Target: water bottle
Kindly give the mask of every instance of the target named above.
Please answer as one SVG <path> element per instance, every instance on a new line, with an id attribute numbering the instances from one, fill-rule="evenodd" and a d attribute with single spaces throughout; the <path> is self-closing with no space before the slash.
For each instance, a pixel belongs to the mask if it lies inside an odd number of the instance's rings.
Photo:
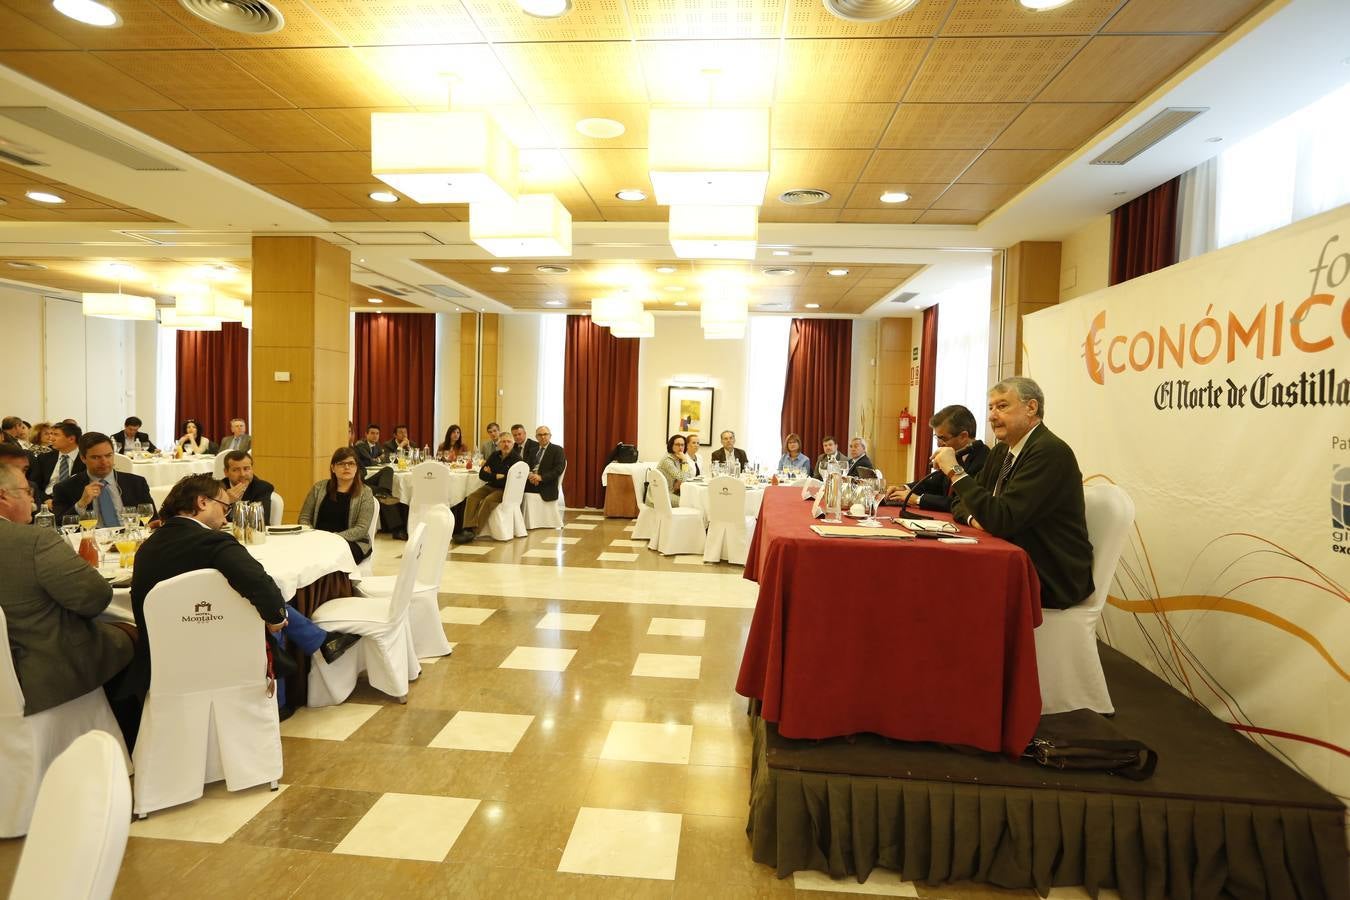
<path id="1" fill-rule="evenodd" d="M 55 518 L 53 512 L 42 506 L 34 517 L 33 522 L 34 525 L 41 528 L 55 529 Z"/>

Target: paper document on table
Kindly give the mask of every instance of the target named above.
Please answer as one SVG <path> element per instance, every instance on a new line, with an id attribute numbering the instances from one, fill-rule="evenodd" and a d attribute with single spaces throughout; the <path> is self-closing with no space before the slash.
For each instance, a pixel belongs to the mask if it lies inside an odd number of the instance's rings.
<path id="1" fill-rule="evenodd" d="M 891 540 L 905 540 L 914 538 L 912 534 L 898 529 L 893 529 L 843 525 L 811 525 L 811 530 L 822 537 L 852 537 Z"/>
<path id="2" fill-rule="evenodd" d="M 971 537 L 953 536 L 951 537 L 944 537 L 938 538 L 938 542 L 949 544 L 974 544 L 978 543 L 978 539 Z"/>

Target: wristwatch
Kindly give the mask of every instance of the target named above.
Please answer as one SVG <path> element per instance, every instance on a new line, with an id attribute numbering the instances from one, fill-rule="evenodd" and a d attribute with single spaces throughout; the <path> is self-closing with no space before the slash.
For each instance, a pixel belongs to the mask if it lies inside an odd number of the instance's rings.
<path id="1" fill-rule="evenodd" d="M 968 473 L 961 465 L 957 464 L 950 469 L 948 473 L 949 479 L 953 481 L 960 477 L 964 476 Z"/>

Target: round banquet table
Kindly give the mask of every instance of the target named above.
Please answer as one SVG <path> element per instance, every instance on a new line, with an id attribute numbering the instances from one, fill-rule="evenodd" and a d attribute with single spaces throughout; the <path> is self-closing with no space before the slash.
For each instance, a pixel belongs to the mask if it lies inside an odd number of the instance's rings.
<path id="1" fill-rule="evenodd" d="M 689 508 L 701 510 L 706 524 L 708 518 L 707 501 L 709 486 L 707 482 L 690 481 L 681 484 L 680 502 L 681 508 Z M 744 514 L 748 517 L 758 517 L 765 494 L 765 487 L 746 488 Z"/>
<path id="2" fill-rule="evenodd" d="M 150 487 L 170 487 L 187 474 L 212 473 L 214 469 L 214 456 L 198 456 L 175 460 L 169 460 L 156 458 L 143 460 L 133 460 L 133 473 L 145 479 Z"/>
<path id="3" fill-rule="evenodd" d="M 466 497 L 482 483 L 476 470 L 451 469 L 449 481 L 449 505 L 453 507 L 464 501 Z M 410 505 L 412 497 L 412 470 L 395 471 L 393 489 L 393 495 L 401 503 Z M 377 469 L 370 469 L 367 473 L 373 473 Z"/>

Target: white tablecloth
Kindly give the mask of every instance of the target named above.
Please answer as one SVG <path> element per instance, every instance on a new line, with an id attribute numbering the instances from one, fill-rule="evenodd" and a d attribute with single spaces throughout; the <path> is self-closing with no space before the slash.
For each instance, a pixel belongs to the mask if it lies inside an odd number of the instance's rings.
<path id="1" fill-rule="evenodd" d="M 704 482 L 685 482 L 681 484 L 680 504 L 682 508 L 693 508 L 701 511 L 706 523 L 708 517 L 707 508 L 708 484 Z M 745 515 L 757 518 L 763 501 L 764 491 L 763 487 L 747 488 L 745 495 Z"/>
<path id="2" fill-rule="evenodd" d="M 608 464 L 602 472 L 602 486 L 607 486 L 607 479 L 610 474 L 623 474 L 631 477 L 639 498 L 642 494 L 642 487 L 645 483 L 648 471 L 657 466 L 656 462 L 640 462 L 628 464 L 616 462 Z"/>
<path id="3" fill-rule="evenodd" d="M 285 600 L 290 601 L 299 589 L 329 574 L 342 571 L 355 578 L 359 572 L 346 541 L 332 533 L 323 531 L 309 531 L 290 535 L 269 535 L 265 543 L 245 546 L 263 566 L 276 583 Z M 114 589 L 112 602 L 103 615 L 105 619 L 133 622 L 129 588 Z"/>
<path id="4" fill-rule="evenodd" d="M 478 476 L 478 470 L 451 469 L 449 483 L 449 505 L 453 507 L 461 502 L 482 483 Z M 412 496 L 412 470 L 396 471 L 394 475 L 393 495 L 401 503 L 410 504 Z M 367 477 L 379 471 L 379 467 L 366 469 Z"/>
<path id="5" fill-rule="evenodd" d="M 181 460 L 150 459 L 133 461 L 133 473 L 145 479 L 150 487 L 170 487 L 187 474 L 212 473 L 214 468 L 214 457 L 189 457 Z"/>

